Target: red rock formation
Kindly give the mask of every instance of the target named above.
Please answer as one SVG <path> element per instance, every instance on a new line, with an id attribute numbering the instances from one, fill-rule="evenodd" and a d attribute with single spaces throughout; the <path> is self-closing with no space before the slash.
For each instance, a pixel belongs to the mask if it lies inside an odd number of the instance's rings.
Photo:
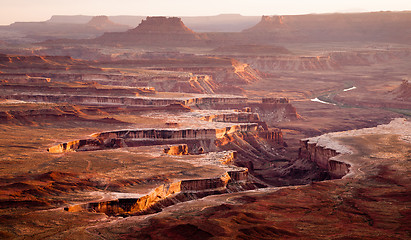
<path id="1" fill-rule="evenodd" d="M 171 146 L 169 147 L 164 149 L 164 153 L 168 154 L 169 155 L 188 155 L 188 148 L 187 144 L 179 144 L 181 145 L 177 145 Z"/>
<path id="2" fill-rule="evenodd" d="M 283 28 L 285 27 L 284 20 L 284 16 L 271 16 L 273 17 L 263 15 L 261 18 L 261 21 L 251 28 L 244 31 L 249 32 L 274 32 L 278 30 L 279 28 Z"/>
<path id="3" fill-rule="evenodd" d="M 69 56 L 30 56 L 14 55 L 0 54 L 0 69 L 7 69 L 10 73 L 10 69 L 34 69 L 43 71 L 58 70 L 62 71 L 73 70 L 91 70 L 88 72 L 100 72 L 102 69 L 91 67 L 86 61 L 74 59 Z M 46 77 L 43 75 L 37 76 L 31 75 L 33 77 Z"/>
<path id="4" fill-rule="evenodd" d="M 253 27 L 245 30 L 243 32 L 250 35 L 249 38 L 261 42 L 283 41 L 300 42 L 351 41 L 380 41 L 407 42 L 411 42 L 411 35 L 407 28 L 411 23 L 411 12 L 406 11 L 402 12 L 383 12 L 361 13 L 348 13 L 322 14 L 278 16 L 263 16 L 260 22 Z"/>
<path id="5" fill-rule="evenodd" d="M 211 122 L 223 122 L 242 123 L 257 123 L 261 121 L 258 114 L 257 113 L 253 113 L 237 112 L 239 113 L 223 114 L 214 115 L 203 117 L 202 120 L 203 120 Z"/>
<path id="6" fill-rule="evenodd" d="M 148 17 L 144 20 L 135 28 L 123 33 L 106 33 L 102 36 L 94 40 L 99 43 L 110 44 L 155 45 L 180 46 L 198 44 L 200 43 L 200 37 L 195 33 L 184 25 L 180 18 L 174 17 L 166 18 L 168 17 Z"/>
<path id="7" fill-rule="evenodd" d="M 168 33 L 175 34 L 192 35 L 195 33 L 183 24 L 182 20 L 181 22 L 181 18 L 175 17 L 148 17 L 140 23 L 137 27 L 129 31 L 131 32 L 140 33 L 140 34 L 147 33 L 157 33 L 161 34 Z"/>
<path id="8" fill-rule="evenodd" d="M 308 139 L 309 140 L 300 140 L 300 148 L 299 157 L 304 159 L 308 159 L 314 162 L 323 169 L 327 170 L 333 178 L 341 178 L 349 172 L 350 164 L 339 161 L 331 159 L 341 153 L 336 150 L 324 147 L 312 142 Z"/>
<path id="9" fill-rule="evenodd" d="M 287 98 L 262 98 L 262 103 L 265 104 L 270 104 L 285 103 L 290 103 L 289 99 Z"/>
<path id="10" fill-rule="evenodd" d="M 208 195 L 226 193 L 227 191 L 227 185 L 229 182 L 234 183 L 247 180 L 248 176 L 248 172 L 245 168 L 240 170 L 232 171 L 227 172 L 220 177 L 207 179 L 202 179 L 184 180 L 168 184 L 162 185 L 158 187 L 150 193 L 140 198 L 121 199 L 105 202 L 89 203 L 81 205 L 76 205 L 64 208 L 66 211 L 73 212 L 87 211 L 104 213 L 110 216 L 122 216 L 144 214 L 159 211 L 164 207 L 177 203 L 200 198 Z"/>
<path id="11" fill-rule="evenodd" d="M 247 101 L 247 98 L 245 97 L 202 97 L 198 98 L 193 98 L 185 101 L 184 103 L 186 106 L 203 105 L 210 106 L 218 104 L 241 104 Z"/>
<path id="12" fill-rule="evenodd" d="M 396 99 L 404 101 L 411 101 L 411 82 L 410 82 L 407 80 L 403 80 L 403 81 L 399 87 L 395 89 L 391 92 L 395 97 Z"/>
<path id="13" fill-rule="evenodd" d="M 232 141 L 232 136 L 243 139 L 242 141 L 254 141 L 253 138 L 261 138 L 273 145 L 283 145 L 283 140 L 281 130 L 277 129 L 268 131 L 258 124 L 251 124 L 237 125 L 220 129 L 183 129 L 179 130 L 157 129 L 136 129 L 113 131 L 98 133 L 91 135 L 95 138 L 74 141 L 60 144 L 49 148 L 49 152 L 56 153 L 60 153 L 70 151 L 81 151 L 98 150 L 114 148 L 119 148 L 127 146 L 132 147 L 171 144 L 186 144 L 187 148 L 178 146 L 170 152 L 179 154 L 187 152 L 200 153 L 217 150 L 217 147 L 224 146 Z M 247 143 L 242 144 L 247 146 Z"/>
<path id="14" fill-rule="evenodd" d="M 0 83 L 4 89 L 4 87 L 5 84 L 10 83 L 11 84 L 45 84 L 50 82 L 51 80 L 50 78 L 40 77 L 33 77 L 28 76 L 24 77 L 18 78 L 13 78 L 5 80 L 0 80 Z M 1 75 L 0 78 L 2 77 Z M 4 84 L 2 83 L 6 83 Z"/>
<path id="15" fill-rule="evenodd" d="M 234 54 L 236 55 L 240 54 L 245 55 L 261 55 L 276 54 L 274 55 L 283 54 L 290 54 L 291 52 L 287 49 L 285 47 L 270 45 L 245 44 L 247 45 L 230 45 L 219 47 L 213 50 L 214 53 L 219 54 L 223 53 L 226 54 Z"/>
<path id="16" fill-rule="evenodd" d="M 44 106 L 37 109 L 29 109 L 22 107 L 11 106 L 7 109 L 1 110 L 0 113 L 0 122 L 5 123 L 9 123 L 26 124 L 30 125 L 35 124 L 39 122 L 55 121 L 74 120 L 84 120 L 83 115 L 79 110 L 74 107 L 70 106 Z"/>
<path id="17" fill-rule="evenodd" d="M 329 56 L 308 56 L 304 57 L 298 56 L 293 56 L 258 56 L 254 57 L 246 56 L 240 56 L 238 59 L 249 64 L 252 67 L 260 71 L 269 72 L 273 72 L 281 70 L 284 71 L 314 71 L 335 70 L 340 68 L 341 66 Z"/>
<path id="18" fill-rule="evenodd" d="M 109 32 L 116 31 L 121 32 L 119 31 L 124 31 L 128 29 L 128 26 L 124 25 L 121 25 L 113 22 L 106 16 L 96 16 L 92 18 L 86 25 L 94 28 L 100 30 Z"/>

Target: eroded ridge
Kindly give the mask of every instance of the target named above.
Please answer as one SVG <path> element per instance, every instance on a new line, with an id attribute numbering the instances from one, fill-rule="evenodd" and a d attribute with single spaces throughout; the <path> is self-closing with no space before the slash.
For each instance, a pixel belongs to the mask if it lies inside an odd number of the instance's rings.
<path id="1" fill-rule="evenodd" d="M 337 161 L 335 157 L 343 153 L 351 153 L 350 151 L 345 149 L 345 147 L 341 146 L 336 147 L 336 144 L 333 146 L 324 145 L 324 139 L 314 138 L 304 139 L 300 141 L 301 146 L 300 148 L 299 157 L 302 158 L 308 159 L 316 163 L 319 167 L 328 171 L 331 177 L 337 179 L 342 177 L 349 173 L 349 170 L 351 166 L 350 164 L 338 160 Z M 331 139 L 327 139 L 328 141 L 332 141 Z"/>
<path id="2" fill-rule="evenodd" d="M 103 132 L 90 135 L 95 138 L 72 141 L 60 144 L 49 148 L 48 151 L 52 153 L 60 153 L 72 151 L 85 151 L 109 149 L 127 147 L 149 146 L 153 145 L 176 144 L 186 143 L 189 147 L 189 152 L 197 152 L 200 148 L 208 152 L 217 150 L 217 140 L 221 140 L 234 133 L 255 134 L 277 144 L 283 144 L 283 140 L 281 130 L 277 129 L 271 130 L 265 129 L 261 124 L 255 123 L 245 124 L 236 125 L 219 129 L 131 129 Z"/>
<path id="3" fill-rule="evenodd" d="M 359 162 L 355 159 L 347 157 L 345 156 L 355 155 L 358 150 L 354 151 L 347 147 L 347 144 L 343 144 L 344 139 L 348 137 L 366 136 L 371 134 L 388 135 L 396 135 L 401 136 L 401 139 L 407 142 L 411 142 L 411 126 L 410 122 L 402 118 L 398 118 L 391 121 L 391 123 L 386 125 L 382 125 L 372 128 L 368 128 L 339 132 L 329 133 L 316 137 L 300 140 L 301 145 L 299 155 L 302 158 L 308 159 L 316 163 L 320 167 L 327 170 L 333 178 L 341 178 L 350 175 L 360 175 L 364 174 L 363 167 L 364 163 Z"/>
<path id="4" fill-rule="evenodd" d="M 248 169 L 225 164 L 235 161 L 237 154 L 235 151 L 228 151 L 226 152 L 214 152 L 203 156 L 203 161 L 220 165 L 226 172 L 219 176 L 209 178 L 180 180 L 168 184 L 164 184 L 156 188 L 148 194 L 138 198 L 122 198 L 109 201 L 95 202 L 70 206 L 65 208 L 66 211 L 73 212 L 77 212 L 86 211 L 104 213 L 110 216 L 124 216 L 148 214 L 160 211 L 163 208 L 177 203 L 196 199 L 211 195 L 254 189 L 263 185 L 248 182 Z"/>

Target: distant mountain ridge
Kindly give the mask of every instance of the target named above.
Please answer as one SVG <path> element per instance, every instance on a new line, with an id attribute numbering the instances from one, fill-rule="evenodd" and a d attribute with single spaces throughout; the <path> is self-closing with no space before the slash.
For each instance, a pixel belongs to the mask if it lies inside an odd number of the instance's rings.
<path id="1" fill-rule="evenodd" d="M 253 26 L 259 22 L 261 16 L 243 16 L 239 14 L 219 14 L 221 15 L 209 16 L 199 16 L 187 17 L 181 16 L 182 21 L 191 29 L 197 32 L 239 32 L 245 29 Z M 84 24 L 91 20 L 94 16 L 78 15 L 54 15 L 46 22 L 55 23 L 71 23 Z M 115 23 L 126 25 L 133 27 L 139 26 L 137 25 L 148 16 L 141 16 L 121 15 L 119 16 L 108 16 L 109 20 Z"/>
<path id="2" fill-rule="evenodd" d="M 145 19 L 141 16 L 98 16 L 94 18 L 87 16 L 53 16 L 49 21 L 41 22 L 15 23 L 5 27 L 0 27 L 0 31 L 4 31 L 11 36 L 16 33 L 25 35 L 26 40 L 38 41 L 64 39 L 68 42 L 72 39 L 90 39 L 90 42 L 109 44 L 172 46 L 210 46 L 214 47 L 231 45 L 242 46 L 253 44 L 262 45 L 275 45 L 283 43 L 332 42 L 387 42 L 411 44 L 411 11 L 396 12 L 342 13 L 273 16 L 251 17 L 234 14 L 229 14 L 206 17 L 149 17 Z M 132 20 L 137 27 L 129 31 L 131 25 L 120 25 L 115 19 L 125 22 Z M 0 36 L 0 40 L 14 43 L 15 39 L 8 40 Z"/>
<path id="3" fill-rule="evenodd" d="M 263 16 L 258 24 L 248 29 L 243 30 L 243 33 L 250 34 L 258 38 L 270 38 L 277 41 L 296 42 L 307 41 L 311 42 L 336 41 L 383 41 L 411 43 L 411 11 L 404 11 L 402 12 L 381 12 L 359 13 L 347 13 L 319 14 L 297 15 L 273 16 Z"/>
<path id="4" fill-rule="evenodd" d="M 149 45 L 166 45 L 170 46 L 185 44 L 191 45 L 200 41 L 200 36 L 190 29 L 182 22 L 181 18 L 175 17 L 148 17 L 140 23 L 136 28 L 120 33 L 117 32 L 107 33 L 95 39 L 95 43 L 114 44 L 119 43 L 136 45 L 134 44 Z"/>

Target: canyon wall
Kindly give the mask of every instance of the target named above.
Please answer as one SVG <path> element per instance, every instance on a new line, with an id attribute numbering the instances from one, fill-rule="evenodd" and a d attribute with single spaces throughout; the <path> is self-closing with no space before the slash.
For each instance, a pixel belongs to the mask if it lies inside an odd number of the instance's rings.
<path id="1" fill-rule="evenodd" d="M 176 145 L 168 147 L 164 149 L 164 153 L 168 154 L 169 155 L 188 155 L 188 148 L 187 144 L 179 144 L 181 145 Z"/>
<path id="2" fill-rule="evenodd" d="M 134 45 L 138 44 L 151 46 L 155 45 L 168 46 L 184 46 L 182 45 L 190 46 L 202 44 L 200 36 L 184 25 L 180 18 L 176 17 L 148 17 L 140 23 L 136 28 L 123 32 L 111 33 L 107 33 L 89 42 L 95 43 L 111 45 L 117 44 Z"/>
<path id="3" fill-rule="evenodd" d="M 348 174 L 349 170 L 351 166 L 350 164 L 339 161 L 332 158 L 342 153 L 336 150 L 323 146 L 314 142 L 310 139 L 305 139 L 300 141 L 300 148 L 299 157 L 301 158 L 310 160 L 316 163 L 319 167 L 328 171 L 333 178 L 341 178 L 347 174 Z"/>
<path id="4" fill-rule="evenodd" d="M 145 146 L 155 145 L 186 144 L 188 147 L 188 152 L 199 153 L 213 151 L 217 150 L 217 144 L 223 140 L 215 141 L 219 139 L 224 139 L 233 134 L 239 133 L 250 138 L 260 137 L 273 144 L 284 144 L 283 140 L 281 130 L 265 130 L 261 125 L 254 123 L 248 124 L 236 125 L 220 129 L 182 129 L 178 130 L 164 129 L 136 129 L 113 131 L 97 133 L 92 135 L 93 138 L 73 141 L 57 145 L 49 148 L 48 151 L 54 153 L 60 153 L 70 151 L 82 151 L 99 150 L 115 148 Z"/>
<path id="5" fill-rule="evenodd" d="M 1 97 L 8 99 L 20 100 L 32 102 L 43 102 L 60 103 L 64 102 L 76 104 L 106 105 L 117 105 L 140 106 L 165 106 L 167 105 L 183 103 L 183 101 L 174 99 L 156 98 L 129 97 L 103 96 L 81 95 L 50 94 L 46 95 L 44 94 L 15 94 L 11 95 L 6 95 Z"/>
<path id="6" fill-rule="evenodd" d="M 201 198 L 209 195 L 226 193 L 229 191 L 240 191 L 246 189 L 252 189 L 256 187 L 247 184 L 248 178 L 248 169 L 232 166 L 227 168 L 227 171 L 220 176 L 202 179 L 189 179 L 176 181 L 168 184 L 164 184 L 156 188 L 148 194 L 138 198 L 126 198 L 100 202 L 94 202 L 66 207 L 65 210 L 71 212 L 79 212 L 83 211 L 98 212 L 111 216 L 126 216 L 143 214 L 156 212 L 167 206 L 180 202 Z M 229 159 L 234 162 L 236 156 L 233 152 L 226 152 L 224 156 L 219 162 L 224 163 Z"/>
<path id="7" fill-rule="evenodd" d="M 249 39 L 259 42 L 331 42 L 362 41 L 385 42 L 397 42 L 406 43 L 410 42 L 411 34 L 408 27 L 411 23 L 411 11 L 404 11 L 402 12 L 381 12 L 359 13 L 345 13 L 296 15 L 272 16 L 263 16 L 260 22 L 253 27 L 242 32 L 249 35 Z"/>
<path id="8" fill-rule="evenodd" d="M 149 194 L 139 198 L 118 199 L 110 201 L 102 202 L 89 203 L 81 205 L 76 205 L 64 208 L 66 211 L 75 212 L 87 211 L 104 213 L 110 216 L 126 216 L 143 214 L 156 212 L 167 206 L 173 205 L 178 202 L 182 202 L 201 198 L 210 195 L 226 193 L 227 191 L 226 187 L 229 182 L 235 183 L 239 182 L 234 178 L 238 178 L 242 181 L 247 178 L 247 169 L 241 170 L 227 172 L 220 177 L 205 179 L 182 180 L 169 184 L 165 184 L 158 187 Z"/>
<path id="9" fill-rule="evenodd" d="M 259 113 L 236 112 L 238 113 L 224 114 L 218 114 L 204 117 L 201 119 L 206 121 L 213 122 L 223 122 L 242 123 L 250 123 L 254 122 L 255 123 L 260 122 L 260 118 L 258 114 Z"/>
<path id="10" fill-rule="evenodd" d="M 243 62 L 248 63 L 253 68 L 265 72 L 288 71 L 332 71 L 340 69 L 347 66 L 368 66 L 374 64 L 384 63 L 411 56 L 411 52 L 407 49 L 374 49 L 372 50 L 342 51 L 337 51 L 326 53 L 316 56 L 300 56 L 286 55 L 264 56 L 236 56 L 236 58 Z"/>

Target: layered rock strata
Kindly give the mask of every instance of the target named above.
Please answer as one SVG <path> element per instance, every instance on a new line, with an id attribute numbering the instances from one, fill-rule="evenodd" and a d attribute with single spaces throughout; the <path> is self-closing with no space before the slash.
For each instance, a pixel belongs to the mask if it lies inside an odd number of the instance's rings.
<path id="1" fill-rule="evenodd" d="M 188 148 L 187 144 L 179 144 L 181 145 L 176 145 L 168 147 L 164 149 L 164 153 L 171 155 L 188 155 Z"/>
<path id="2" fill-rule="evenodd" d="M 226 138 L 232 134 L 237 133 L 241 133 L 245 134 L 249 133 L 265 139 L 274 144 L 283 144 L 282 131 L 278 129 L 269 131 L 265 130 L 258 124 L 252 124 L 236 125 L 220 129 L 182 129 L 178 130 L 168 129 L 134 129 L 114 131 L 98 133 L 92 135 L 93 138 L 73 141 L 60 144 L 49 148 L 48 151 L 52 153 L 58 153 L 74 151 L 79 151 L 100 150 L 114 148 L 143 146 L 172 144 L 188 144 L 188 152 L 195 152 L 214 151 L 217 149 L 216 140 Z"/>
<path id="3" fill-rule="evenodd" d="M 126 32 L 120 33 L 106 33 L 102 36 L 92 41 L 96 43 L 109 44 L 130 44 L 134 45 L 138 44 L 143 45 L 162 45 L 173 46 L 196 45 L 201 44 L 199 35 L 194 32 L 184 25 L 180 18 L 176 17 L 148 17 L 140 23 L 137 27 Z"/>
<path id="4" fill-rule="evenodd" d="M 352 13 L 340 14 L 342 13 L 326 14 L 294 15 L 278 16 L 262 16 L 261 21 L 253 27 L 243 31 L 243 33 L 250 35 L 248 40 L 252 39 L 257 42 L 271 42 L 274 40 L 277 42 L 329 42 L 333 41 L 337 42 L 354 41 L 376 41 L 409 42 L 411 37 L 410 32 L 404 29 L 411 24 L 411 12 L 406 11 L 402 12 L 382 12 L 360 13 Z"/>
<path id="5" fill-rule="evenodd" d="M 238 191 L 246 189 L 252 189 L 256 187 L 247 183 L 248 177 L 248 169 L 231 166 L 227 166 L 227 171 L 220 176 L 211 178 L 182 180 L 174 182 L 170 184 L 164 184 L 156 188 L 148 194 L 138 198 L 125 198 L 102 202 L 94 202 L 66 207 L 65 210 L 71 212 L 79 212 L 83 211 L 98 212 L 111 216 L 125 216 L 145 214 L 161 211 L 161 209 L 179 202 L 187 201 L 200 198 L 211 195 L 226 193 L 229 191 Z M 223 153 L 216 153 L 217 156 L 220 155 L 221 163 L 231 162 L 235 160 L 235 156 L 234 152 L 225 152 Z"/>
<path id="6" fill-rule="evenodd" d="M 347 174 L 348 174 L 351 164 L 347 163 L 337 160 L 334 157 L 342 153 L 347 153 L 349 152 L 333 149 L 322 145 L 314 138 L 309 139 L 305 139 L 300 141 L 301 145 L 299 155 L 300 158 L 308 159 L 316 163 L 319 167 L 328 171 L 333 178 L 341 178 Z"/>
<path id="7" fill-rule="evenodd" d="M 225 114 L 218 114 L 204 117 L 201 119 L 206 121 L 213 122 L 224 122 L 241 123 L 245 123 L 249 122 L 250 123 L 255 122 L 259 122 L 261 121 L 259 116 L 258 113 L 238 112 L 237 113 Z"/>

